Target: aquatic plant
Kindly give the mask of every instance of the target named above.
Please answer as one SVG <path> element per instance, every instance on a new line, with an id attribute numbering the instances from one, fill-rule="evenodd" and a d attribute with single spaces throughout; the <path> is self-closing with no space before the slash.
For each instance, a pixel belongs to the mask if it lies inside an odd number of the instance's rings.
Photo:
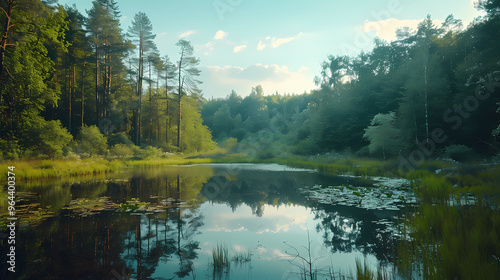
<path id="1" fill-rule="evenodd" d="M 404 238 L 399 241 L 397 248 L 397 257 L 395 263 L 399 271 L 408 277 L 415 274 L 420 275 L 424 279 L 500 279 L 500 265 L 498 261 L 500 254 L 500 215 L 497 210 L 493 210 L 483 201 L 479 201 L 475 206 L 456 206 L 424 204 L 418 207 L 416 212 L 412 214 L 401 228 Z"/>
<path id="2" fill-rule="evenodd" d="M 366 259 L 365 258 L 363 264 L 357 257 L 355 261 L 356 265 L 356 277 L 354 277 L 358 280 L 385 280 L 394 279 L 394 276 L 389 274 L 389 273 L 379 266 L 376 271 L 372 271 L 369 267 Z"/>
<path id="3" fill-rule="evenodd" d="M 244 263 L 249 262 L 251 261 L 251 257 L 252 255 L 250 251 L 245 251 L 247 252 L 238 252 L 233 256 L 232 261 L 238 263 Z"/>
<path id="4" fill-rule="evenodd" d="M 212 249 L 212 261 L 214 272 L 214 273 L 221 272 L 226 268 L 228 272 L 229 271 L 230 265 L 230 261 L 228 249 L 226 245 L 219 245 L 218 243 L 216 247 Z"/>

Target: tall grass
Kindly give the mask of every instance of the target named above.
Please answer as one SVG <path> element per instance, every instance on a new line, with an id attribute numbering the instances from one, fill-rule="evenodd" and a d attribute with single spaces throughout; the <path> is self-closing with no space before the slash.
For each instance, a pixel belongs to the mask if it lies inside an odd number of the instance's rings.
<path id="1" fill-rule="evenodd" d="M 363 263 L 358 259 L 357 257 L 355 261 L 356 267 L 356 279 L 359 280 L 385 280 L 394 279 L 394 277 L 389 275 L 389 274 L 380 267 L 378 267 L 376 271 L 372 271 L 368 266 L 366 258 Z"/>
<path id="2" fill-rule="evenodd" d="M 210 163 L 214 161 L 209 158 L 187 158 L 178 156 L 180 157 L 159 158 L 155 159 L 133 160 L 129 160 L 123 161 L 123 165 L 130 167 L 150 167 L 170 165 L 188 165 L 195 164 Z"/>
<path id="3" fill-rule="evenodd" d="M 14 172 L 18 181 L 36 180 L 53 178 L 72 177 L 95 174 L 102 174 L 115 172 L 123 170 L 127 167 L 151 167 L 173 165 L 188 165 L 214 162 L 209 158 L 188 158 L 178 156 L 177 157 L 137 160 L 123 160 L 95 158 L 64 160 L 38 160 L 16 161 L 2 163 L 6 166 L 15 166 Z M 0 173 L 0 183 L 7 180 L 6 173 Z"/>
<path id="4" fill-rule="evenodd" d="M 121 169 L 124 165 L 118 160 L 109 161 L 99 158 L 88 158 L 90 159 L 78 160 L 40 160 L 20 161 L 6 162 L 5 165 L 10 166 L 15 166 L 14 172 L 18 181 L 34 180 L 52 178 L 67 177 L 114 172 Z M 7 174 L 2 173 L 0 176 L 0 182 L 5 182 Z"/>
<path id="5" fill-rule="evenodd" d="M 397 249 L 396 265 L 402 273 L 408 277 L 419 274 L 424 279 L 500 279 L 500 265 L 497 258 L 500 254 L 500 216 L 497 210 L 493 210 L 481 202 L 474 206 L 460 207 L 437 204 L 423 204 L 417 208 L 417 212 L 411 215 L 402 231 L 407 237 L 399 242 Z"/>
<path id="6" fill-rule="evenodd" d="M 218 243 L 216 247 L 212 249 L 212 261 L 214 272 L 214 273 L 221 272 L 226 268 L 228 272 L 229 271 L 230 265 L 230 261 L 228 249 L 226 245 L 219 245 Z"/>

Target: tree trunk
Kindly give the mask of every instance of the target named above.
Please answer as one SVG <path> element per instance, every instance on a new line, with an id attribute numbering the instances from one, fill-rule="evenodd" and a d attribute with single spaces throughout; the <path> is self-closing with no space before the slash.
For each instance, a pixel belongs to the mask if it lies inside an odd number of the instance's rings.
<path id="1" fill-rule="evenodd" d="M 4 26 L 4 33 L 2 34 L 0 46 L 0 83 L 4 83 L 5 53 L 8 42 L 8 35 L 10 27 L 10 20 L 11 22 L 13 4 L 14 0 L 8 0 L 8 7 L 6 12 L 6 16 Z M 12 124 L 11 113 L 5 113 L 2 109 L 0 117 L 0 127 L 4 127 L 5 117 L 7 116 L 8 127 L 8 131 L 12 131 Z M 3 103 L 9 103 L 3 99 L 2 88 L 0 85 L 0 108 L 4 107 Z M 12 107 L 6 105 L 7 108 L 9 108 L 8 110 L 12 112 Z"/>
<path id="2" fill-rule="evenodd" d="M 74 65 L 71 65 L 69 71 L 69 81 L 68 100 L 68 125 L 68 129 L 71 134 L 72 131 L 72 99 L 74 84 L 74 69 L 75 69 Z"/>
<path id="3" fill-rule="evenodd" d="M 96 91 L 96 123 L 99 127 L 100 115 L 99 101 L 100 93 L 99 95 L 100 89 L 100 64 L 99 66 L 100 61 L 98 60 L 100 60 L 99 55 L 100 57 L 99 50 L 99 30 L 97 30 L 96 35 L 96 81 L 95 85 Z"/>
<path id="4" fill-rule="evenodd" d="M 149 74 L 148 72 L 149 78 L 149 82 L 148 80 L 149 86 L 149 107 L 150 112 L 149 117 L 149 142 L 151 146 L 152 144 L 152 89 L 151 70 L 151 59 L 148 59 L 148 64 Z"/>
<path id="5" fill-rule="evenodd" d="M 82 71 L 82 82 L 81 99 L 82 100 L 81 107 L 81 127 L 83 127 L 84 123 L 84 107 L 85 101 L 84 97 L 85 89 L 85 67 L 86 63 L 84 60 Z"/>
<path id="6" fill-rule="evenodd" d="M 157 82 L 156 91 L 156 100 L 155 104 L 156 108 L 155 110 L 156 116 L 155 115 L 156 127 L 155 141 L 156 145 L 157 145 L 159 141 L 160 130 L 159 115 L 159 104 L 158 106 L 159 98 L 159 86 L 160 70 L 158 70 L 157 73 L 157 79 L 156 84 Z"/>
<path id="7" fill-rule="evenodd" d="M 181 77 L 183 58 L 184 51 L 182 51 L 180 61 L 179 59 L 178 79 L 179 84 L 178 91 L 178 107 L 179 105 L 178 112 L 178 123 L 177 121 L 178 127 L 178 131 L 177 146 L 179 150 L 180 153 L 181 151 L 181 104 L 182 88 Z"/>
<path id="8" fill-rule="evenodd" d="M 166 99 L 166 130 L 165 134 L 166 138 L 166 144 L 168 145 L 169 140 L 168 137 L 170 120 L 169 113 L 169 109 L 168 90 L 168 65 L 166 65 L 166 72 L 165 81 Z"/>
<path id="9" fill-rule="evenodd" d="M 139 146 L 141 145 L 141 116 L 142 96 L 142 92 L 143 60 L 143 33 L 141 30 L 140 37 L 139 59 L 139 74 L 137 86 L 137 93 L 139 96 L 139 103 L 137 113 L 137 122 L 136 141 L 136 145 Z"/>
<path id="10" fill-rule="evenodd" d="M 6 17 L 4 25 L 4 29 L 5 31 L 2 35 L 2 37 L 0 49 L 0 78 L 3 77 L 5 56 L 6 47 L 8 43 L 8 36 L 10 25 L 10 20 L 11 22 L 13 4 L 14 0 L 9 0 L 8 8 L 6 12 Z"/>
<path id="11" fill-rule="evenodd" d="M 427 52 L 425 55 L 424 74 L 424 82 L 425 102 L 425 112 L 426 132 L 426 148 L 429 149 L 429 131 L 428 112 L 428 87 L 427 74 L 428 54 L 428 49 L 427 47 Z"/>

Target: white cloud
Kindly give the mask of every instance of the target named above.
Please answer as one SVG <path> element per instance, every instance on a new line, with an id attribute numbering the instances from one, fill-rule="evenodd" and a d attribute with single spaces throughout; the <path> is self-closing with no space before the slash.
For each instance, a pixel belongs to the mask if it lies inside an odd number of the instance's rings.
<path id="1" fill-rule="evenodd" d="M 245 50 L 247 46 L 245 45 L 238 45 L 240 46 L 235 46 L 233 50 L 234 53 L 237 53 L 244 50 L 244 48 Z"/>
<path id="2" fill-rule="evenodd" d="M 189 30 L 187 31 L 182 33 L 178 35 L 178 38 L 184 38 L 189 36 L 197 32 L 194 30 Z"/>
<path id="3" fill-rule="evenodd" d="M 198 44 L 194 46 L 197 53 L 202 53 L 207 56 L 214 52 L 214 42 L 210 41 L 205 44 L 200 45 Z"/>
<path id="4" fill-rule="evenodd" d="M 213 39 L 218 40 L 222 39 L 226 36 L 227 36 L 228 33 L 221 30 L 220 30 L 218 31 L 217 31 Z"/>
<path id="5" fill-rule="evenodd" d="M 270 43 L 273 48 L 275 48 L 279 47 L 279 46 L 290 42 L 302 36 L 303 35 L 302 31 L 295 36 L 284 38 L 278 38 L 274 37 L 272 38 L 269 36 L 266 37 L 265 40 L 271 41 Z M 260 47 L 260 42 L 259 45 Z M 259 48 L 258 49 L 259 51 Z"/>
<path id="6" fill-rule="evenodd" d="M 260 40 L 257 47 L 257 51 L 258 49 L 259 51 L 264 49 L 266 46 L 266 44 L 265 44 L 261 41 Z"/>
<path id="7" fill-rule="evenodd" d="M 309 91 L 314 88 L 313 79 L 313 75 L 309 74 L 307 67 L 302 67 L 295 71 L 291 71 L 287 66 L 254 64 L 246 67 L 232 66 L 208 66 L 206 70 L 202 72 L 204 83 L 204 91 L 206 96 L 225 97 L 233 89 L 240 95 L 245 96 L 250 93 L 251 88 L 259 84 L 263 86 L 265 93 L 273 93 L 277 91 L 280 93 L 295 93 L 299 94 L 305 91 Z"/>
<path id="8" fill-rule="evenodd" d="M 273 38 L 271 44 L 273 48 L 276 48 L 283 44 L 290 42 L 295 39 L 294 37 L 290 37 L 288 38 L 277 38 L 279 39 Z"/>
<path id="9" fill-rule="evenodd" d="M 369 32 L 375 32 L 375 36 L 380 38 L 389 42 L 396 40 L 396 29 L 407 26 L 411 29 L 416 30 L 419 24 L 424 19 L 408 20 L 401 20 L 394 18 L 384 20 L 376 21 L 372 21 L 366 20 L 364 25 L 361 28 L 362 31 L 366 33 Z M 439 27 L 443 21 L 439 20 L 433 19 L 433 23 Z"/>

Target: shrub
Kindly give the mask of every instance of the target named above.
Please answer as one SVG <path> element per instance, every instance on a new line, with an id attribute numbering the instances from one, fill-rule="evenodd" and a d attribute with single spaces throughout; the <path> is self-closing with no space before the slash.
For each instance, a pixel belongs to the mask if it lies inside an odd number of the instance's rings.
<path id="1" fill-rule="evenodd" d="M 110 149 L 110 154 L 114 156 L 121 157 L 129 157 L 134 155 L 134 151 L 130 146 L 123 144 L 115 144 L 117 145 L 113 145 Z"/>
<path id="2" fill-rule="evenodd" d="M 0 160 L 17 160 L 19 157 L 19 146 L 17 142 L 18 141 L 9 141 L 1 139 L 0 140 Z"/>
<path id="3" fill-rule="evenodd" d="M 102 155 L 106 154 L 107 150 L 107 141 L 106 137 L 102 134 L 97 126 L 88 126 L 84 125 L 81 129 L 79 134 L 78 139 L 76 146 L 77 146 L 77 151 L 82 155 L 87 155 L 91 156 L 98 155 Z"/>
<path id="4" fill-rule="evenodd" d="M 134 143 L 133 143 L 125 132 L 119 132 L 121 133 L 112 134 L 112 135 L 108 137 L 108 141 L 107 142 L 110 147 L 114 146 L 118 144 L 130 145 L 134 145 Z"/>
<path id="5" fill-rule="evenodd" d="M 457 161 L 464 161 L 469 159 L 472 155 L 472 149 L 464 145 L 458 145 L 452 144 L 454 145 L 450 145 L 445 148 L 445 155 L 450 158 Z"/>
<path id="6" fill-rule="evenodd" d="M 135 157 L 142 159 L 146 159 L 147 158 L 149 159 L 156 158 L 164 156 L 162 150 L 151 146 L 147 146 L 143 149 L 140 149 L 136 150 Z"/>
<path id="7" fill-rule="evenodd" d="M 59 120 L 53 121 L 47 121 L 41 117 L 37 116 L 27 122 L 22 134 L 23 140 L 23 148 L 29 156 L 36 157 L 41 155 L 45 155 L 51 158 L 62 156 L 63 152 L 63 147 L 70 143 L 73 137 L 65 128 L 63 128 Z"/>
<path id="8" fill-rule="evenodd" d="M 231 137 L 232 138 L 228 138 L 223 141 L 222 140 L 221 147 L 229 151 L 237 144 L 238 140 L 238 139 Z"/>

